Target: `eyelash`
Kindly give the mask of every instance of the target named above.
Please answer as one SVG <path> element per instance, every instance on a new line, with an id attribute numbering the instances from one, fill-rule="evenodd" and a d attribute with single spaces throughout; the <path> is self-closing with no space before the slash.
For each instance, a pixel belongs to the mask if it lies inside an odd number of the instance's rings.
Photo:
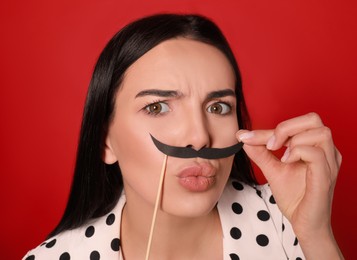
<path id="1" fill-rule="evenodd" d="M 159 113 L 153 113 L 147 110 L 148 107 L 155 104 L 162 103 L 168 106 L 167 100 L 162 100 L 158 99 L 160 100 L 155 100 L 151 102 L 146 103 L 144 107 L 143 106 L 142 111 L 148 115 L 155 117 L 162 116 L 167 112 Z"/>
<path id="2" fill-rule="evenodd" d="M 157 113 L 149 112 L 147 108 L 152 105 L 162 103 L 166 105 L 167 106 L 169 106 L 167 102 L 167 100 L 162 100 L 158 99 L 160 100 L 155 100 L 151 102 L 146 103 L 144 107 L 141 110 L 148 115 L 156 117 L 161 116 L 162 116 L 168 112 Z M 233 105 L 231 102 L 227 101 L 219 100 L 215 100 L 213 103 L 208 106 L 209 107 L 215 104 L 219 104 L 220 103 L 224 104 L 228 106 L 230 110 L 228 113 L 224 114 L 220 114 L 220 116 L 226 116 L 231 114 L 233 110 Z M 208 109 L 207 107 L 206 112 Z"/>
<path id="3" fill-rule="evenodd" d="M 220 99 L 216 100 L 211 104 L 208 107 L 209 107 L 215 104 L 220 104 L 220 103 L 224 104 L 228 106 L 230 110 L 228 113 L 224 114 L 220 114 L 220 116 L 226 116 L 231 114 L 233 110 L 233 103 L 229 101 L 224 101 Z M 207 110 L 209 108 L 205 109 Z"/>

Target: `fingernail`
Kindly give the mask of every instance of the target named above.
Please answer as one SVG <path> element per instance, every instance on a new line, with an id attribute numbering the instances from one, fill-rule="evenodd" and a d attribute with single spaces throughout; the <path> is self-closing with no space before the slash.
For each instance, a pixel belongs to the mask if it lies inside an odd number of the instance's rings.
<path id="1" fill-rule="evenodd" d="M 241 133 L 243 134 L 238 135 L 239 140 L 242 141 L 246 140 L 253 137 L 254 135 L 254 133 L 252 132 L 244 132 L 246 133 Z"/>
<path id="2" fill-rule="evenodd" d="M 271 150 L 273 147 L 275 143 L 276 138 L 275 138 L 274 134 L 268 141 L 266 146 L 267 148 L 267 149 Z"/>
<path id="3" fill-rule="evenodd" d="M 286 161 L 288 158 L 290 154 L 290 148 L 288 147 L 285 151 L 281 159 L 282 162 L 286 162 Z"/>

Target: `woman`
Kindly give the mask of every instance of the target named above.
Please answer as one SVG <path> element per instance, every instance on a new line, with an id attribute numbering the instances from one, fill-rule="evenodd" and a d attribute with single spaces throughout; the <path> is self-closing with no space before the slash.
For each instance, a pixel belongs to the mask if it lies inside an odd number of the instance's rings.
<path id="1" fill-rule="evenodd" d="M 48 240 L 27 254 L 23 259 L 145 259 L 147 250 L 151 259 L 343 259 L 332 233 L 330 218 L 334 185 L 341 162 L 341 156 L 333 143 L 330 132 L 317 115 L 313 113 L 282 122 L 275 129 L 247 131 L 249 124 L 238 67 L 227 42 L 221 32 L 211 21 L 197 15 L 175 15 L 165 14 L 143 18 L 128 25 L 115 35 L 107 45 L 100 56 L 93 74 L 85 106 L 73 183 L 66 210 L 59 224 L 49 236 Z M 199 151 L 205 148 L 214 155 L 212 148 L 230 147 L 240 141 L 244 142 L 243 150 L 234 155 L 218 156 L 213 158 L 166 156 L 155 146 L 153 139 L 168 147 L 179 147 Z M 159 180 L 164 157 L 163 171 L 165 175 L 154 232 L 149 234 L 157 194 L 160 189 Z M 261 168 L 270 185 L 257 185 L 249 161 L 248 156 Z M 284 156 L 279 160 L 270 152 L 287 146 Z M 153 239 L 148 250 L 148 241 Z"/>

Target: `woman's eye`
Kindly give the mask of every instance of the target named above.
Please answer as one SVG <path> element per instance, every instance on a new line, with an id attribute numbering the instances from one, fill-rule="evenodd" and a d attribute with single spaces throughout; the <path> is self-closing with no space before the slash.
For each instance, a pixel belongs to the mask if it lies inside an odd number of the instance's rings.
<path id="1" fill-rule="evenodd" d="M 230 111 L 231 113 L 231 106 L 225 103 L 221 102 L 217 102 L 209 106 L 207 109 L 208 112 L 211 113 L 224 115 L 229 113 Z"/>
<path id="2" fill-rule="evenodd" d="M 169 107 L 166 103 L 162 102 L 157 102 L 150 104 L 145 107 L 145 111 L 146 110 L 148 114 L 156 115 L 164 113 L 169 112 Z"/>

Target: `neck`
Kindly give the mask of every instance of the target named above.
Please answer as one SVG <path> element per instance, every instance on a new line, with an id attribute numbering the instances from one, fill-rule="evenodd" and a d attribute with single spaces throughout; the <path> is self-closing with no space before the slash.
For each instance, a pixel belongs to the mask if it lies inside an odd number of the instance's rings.
<path id="1" fill-rule="evenodd" d="M 206 215 L 194 218 L 187 218 L 175 216 L 166 213 L 159 209 L 155 224 L 150 253 L 150 259 L 212 259 L 212 253 L 219 256 L 213 259 L 222 258 L 222 250 L 223 236 L 218 212 L 216 206 L 211 212 Z M 131 203 L 128 199 L 125 207 L 124 207 L 121 226 L 121 240 L 123 253 L 126 259 L 145 259 L 151 224 L 153 213 L 153 206 L 146 203 Z"/>

